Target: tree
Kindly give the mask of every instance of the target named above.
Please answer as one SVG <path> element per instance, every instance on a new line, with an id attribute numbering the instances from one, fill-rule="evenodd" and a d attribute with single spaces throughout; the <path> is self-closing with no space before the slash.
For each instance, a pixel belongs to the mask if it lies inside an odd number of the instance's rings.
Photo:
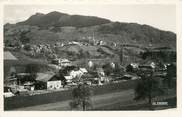
<path id="1" fill-rule="evenodd" d="M 36 81 L 34 85 L 35 85 L 35 89 L 38 90 L 42 90 L 47 88 L 47 84 L 44 82 L 40 81 Z"/>
<path id="2" fill-rule="evenodd" d="M 124 52 L 123 51 L 123 47 L 121 47 L 119 56 L 120 58 L 120 62 L 123 63 Z"/>
<path id="3" fill-rule="evenodd" d="M 140 80 L 135 89 L 135 96 L 134 100 L 147 99 L 148 99 L 148 103 L 151 107 L 152 103 L 152 100 L 155 96 L 160 95 L 164 93 L 162 89 L 159 86 L 159 85 L 158 81 L 153 78 L 153 74 L 152 70 L 151 73 L 145 73 L 145 71 L 141 71 L 140 77 L 141 75 L 141 82 Z"/>
<path id="4" fill-rule="evenodd" d="M 29 51 L 31 51 L 31 45 L 30 44 L 26 44 L 24 47 L 24 50 Z"/>
<path id="5" fill-rule="evenodd" d="M 113 69 L 109 63 L 106 64 L 102 66 L 102 67 L 106 75 L 108 76 L 112 73 L 113 73 L 114 70 Z"/>
<path id="6" fill-rule="evenodd" d="M 67 81 L 65 77 L 64 78 L 64 73 L 63 75 L 62 70 L 59 70 L 59 77 L 58 75 L 59 79 L 63 82 L 61 82 L 63 86 L 64 89 L 65 85 L 67 85 L 67 82 L 65 81 Z"/>
<path id="7" fill-rule="evenodd" d="M 30 38 L 26 35 L 31 31 L 24 31 L 20 33 L 20 41 L 23 43 L 21 44 L 26 44 L 30 42 Z"/>
<path id="8" fill-rule="evenodd" d="M 35 81 L 37 74 L 37 72 L 41 71 L 40 70 L 40 66 L 39 68 L 38 64 L 30 63 L 31 64 L 27 64 L 25 70 L 25 72 L 30 74 L 30 76 L 28 76 L 28 79 L 31 81 Z"/>
<path id="9" fill-rule="evenodd" d="M 84 111 L 88 109 L 90 107 L 92 108 L 91 100 L 90 97 L 92 94 L 91 90 L 89 86 L 85 84 L 79 84 L 77 88 L 73 89 L 72 93 L 73 99 L 72 103 L 71 101 L 70 103 L 70 107 L 73 108 L 77 108 L 81 107 L 83 111 Z"/>
<path id="10" fill-rule="evenodd" d="M 173 82 L 175 80 L 173 80 L 175 76 L 176 78 L 176 65 L 175 64 L 171 64 L 167 66 L 167 72 L 166 79 L 165 79 L 167 82 L 168 87 L 171 88 L 172 88 L 173 84 L 174 86 Z"/>
<path id="11" fill-rule="evenodd" d="M 60 73 L 65 76 L 65 75 L 69 75 L 68 74 L 71 70 L 78 69 L 80 69 L 75 66 L 67 66 L 65 67 L 64 68 L 59 70 L 59 74 Z"/>
<path id="12" fill-rule="evenodd" d="M 126 66 L 126 72 L 133 72 L 133 68 L 131 64 L 130 64 Z"/>
<path id="13" fill-rule="evenodd" d="M 113 71 L 113 72 L 117 74 L 121 74 L 125 71 L 124 70 L 120 64 L 119 63 L 115 63 L 115 67 Z"/>

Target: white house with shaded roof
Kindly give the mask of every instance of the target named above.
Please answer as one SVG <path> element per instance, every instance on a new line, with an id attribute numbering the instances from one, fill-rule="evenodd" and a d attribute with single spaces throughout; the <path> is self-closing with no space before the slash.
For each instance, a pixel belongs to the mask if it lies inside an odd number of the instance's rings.
<path id="1" fill-rule="evenodd" d="M 39 81 L 41 81 L 47 84 L 47 89 L 49 90 L 53 90 L 60 89 L 64 86 L 62 86 L 62 82 L 60 78 L 61 77 L 56 77 L 56 74 L 54 73 L 38 73 L 37 76 L 36 80 Z"/>

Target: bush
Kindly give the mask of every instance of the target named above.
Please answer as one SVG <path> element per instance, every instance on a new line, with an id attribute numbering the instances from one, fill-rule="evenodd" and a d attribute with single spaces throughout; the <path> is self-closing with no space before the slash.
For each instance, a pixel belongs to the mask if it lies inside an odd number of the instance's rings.
<path id="1" fill-rule="evenodd" d="M 91 89 L 85 84 L 81 84 L 79 85 L 78 86 L 78 87 L 74 89 L 73 90 L 72 92 L 73 100 L 70 104 L 71 108 L 78 108 L 76 107 L 81 106 L 83 110 L 87 110 L 87 108 L 91 106 L 91 102 L 90 97 L 92 94 Z"/>
<path id="2" fill-rule="evenodd" d="M 126 66 L 126 72 L 133 72 L 133 68 L 130 64 Z"/>
<path id="3" fill-rule="evenodd" d="M 30 44 L 26 44 L 24 47 L 24 50 L 29 51 L 31 51 L 31 45 Z"/>

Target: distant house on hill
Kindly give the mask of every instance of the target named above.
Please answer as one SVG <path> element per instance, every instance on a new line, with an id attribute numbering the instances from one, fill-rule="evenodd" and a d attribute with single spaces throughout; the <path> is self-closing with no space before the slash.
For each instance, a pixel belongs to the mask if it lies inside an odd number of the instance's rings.
<path id="1" fill-rule="evenodd" d="M 157 64 L 153 61 L 149 60 L 150 61 L 147 61 L 139 65 L 139 68 L 144 67 L 145 67 L 148 68 L 146 67 L 153 69 L 155 69 L 156 65 Z"/>
<path id="2" fill-rule="evenodd" d="M 101 77 L 105 76 L 105 72 L 104 72 L 103 68 L 97 68 L 97 72 L 99 76 L 100 77 Z"/>
<path id="3" fill-rule="evenodd" d="M 62 59 L 60 63 L 61 66 L 71 66 L 71 61 L 70 61 L 67 59 Z"/>
<path id="4" fill-rule="evenodd" d="M 111 62 L 110 64 L 113 69 L 115 69 L 116 66 L 114 62 Z"/>
<path id="5" fill-rule="evenodd" d="M 58 65 L 65 67 L 67 66 L 71 66 L 71 61 L 70 61 L 67 59 L 62 59 L 58 58 L 60 59 L 57 58 L 55 59 L 53 59 L 52 62 L 53 64 Z"/>
<path id="6" fill-rule="evenodd" d="M 82 44 L 81 43 L 76 41 L 73 41 L 68 43 L 70 45 L 77 45 L 81 46 Z"/>
<path id="7" fill-rule="evenodd" d="M 89 68 L 93 67 L 93 65 L 94 65 L 92 61 L 89 61 L 88 64 Z"/>
<path id="8" fill-rule="evenodd" d="M 140 64 L 134 63 L 129 64 L 135 69 L 137 69 L 139 65 Z"/>
<path id="9" fill-rule="evenodd" d="M 139 64 L 137 63 L 132 63 L 126 66 L 126 71 L 129 72 L 136 72 L 138 70 L 139 66 Z"/>

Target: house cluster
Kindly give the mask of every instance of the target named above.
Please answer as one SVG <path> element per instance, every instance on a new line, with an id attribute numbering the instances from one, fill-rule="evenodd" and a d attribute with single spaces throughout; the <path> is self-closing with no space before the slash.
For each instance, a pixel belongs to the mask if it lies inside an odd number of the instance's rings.
<path id="1" fill-rule="evenodd" d="M 8 89 L 5 95 L 5 97 L 12 97 L 10 96 L 25 94 L 22 92 L 34 92 L 42 90 L 43 91 L 47 91 L 52 90 L 50 91 L 61 90 L 65 90 L 77 85 L 80 83 L 86 83 L 89 85 L 101 85 L 105 83 L 109 83 L 110 80 L 109 79 L 105 74 L 103 69 L 101 68 L 97 68 L 95 75 L 89 73 L 86 68 L 80 68 L 76 66 L 71 65 L 70 61 L 66 59 L 60 59 L 55 63 L 57 64 L 61 66 L 62 66 L 59 70 L 58 72 L 54 72 L 36 73 L 36 74 L 34 78 L 32 78 L 32 74 L 30 73 L 23 73 L 25 72 L 12 74 L 8 77 L 5 80 L 5 88 Z M 12 94 L 9 93 L 12 92 Z"/>
<path id="2" fill-rule="evenodd" d="M 65 76 L 58 73 L 49 72 L 45 73 L 36 73 L 36 77 L 33 79 L 31 78 L 31 74 L 29 73 L 17 73 L 16 75 L 12 75 L 5 80 L 5 87 L 8 88 L 8 86 L 11 90 L 12 93 L 15 94 L 23 94 L 23 92 L 31 91 L 42 90 L 64 90 L 66 84 L 66 87 L 72 86 L 74 84 L 73 81 L 75 82 L 75 80 L 80 80 L 81 76 L 87 73 L 87 70 L 83 68 L 78 69 L 80 70 L 73 70 L 69 71 L 69 73 Z M 11 91 L 10 90 L 8 91 L 9 92 Z"/>
<path id="3" fill-rule="evenodd" d="M 53 58 L 51 63 L 57 65 L 61 67 L 71 66 L 72 65 L 71 61 L 70 61 L 67 59 L 55 58 L 54 60 Z"/>
<path id="4" fill-rule="evenodd" d="M 51 72 L 37 73 L 33 75 L 29 73 L 21 72 L 16 73 L 16 70 L 12 69 L 10 71 L 15 72 L 7 77 L 6 76 L 5 83 L 6 93 L 5 97 L 9 97 L 14 95 L 13 94 L 22 94 L 20 93 L 24 92 L 28 92 L 40 90 L 44 91 L 44 90 L 48 91 L 49 90 L 53 91 L 56 90 L 64 90 L 73 87 L 78 84 L 81 83 L 86 83 L 89 85 L 102 85 L 108 83 L 115 82 L 113 83 L 136 79 L 140 78 L 136 75 L 127 74 L 130 73 L 135 73 L 138 69 L 145 71 L 157 70 L 159 65 L 156 62 L 147 60 L 146 62 L 142 64 L 136 63 L 132 63 L 128 65 L 124 71 L 124 74 L 119 73 L 122 71 L 108 75 L 106 75 L 107 73 L 104 68 L 100 67 L 98 67 L 93 70 L 92 69 L 94 66 L 94 60 L 89 60 L 88 63 L 88 69 L 87 69 L 83 67 L 77 67 L 77 65 L 74 66 L 68 59 L 57 58 L 52 60 L 52 64 L 58 66 L 59 66 L 58 71 Z M 6 52 L 4 56 L 7 62 L 11 59 L 11 60 L 15 61 L 10 63 L 16 63 L 17 59 L 10 52 Z M 110 65 L 109 69 L 114 69 L 116 68 L 116 64 L 110 61 L 109 65 Z M 167 65 L 163 63 L 163 67 L 161 67 L 161 70 L 165 71 L 167 69 Z M 9 93 L 12 92 L 14 93 L 12 94 Z"/>
<path id="5" fill-rule="evenodd" d="M 156 66 L 157 67 L 155 62 L 149 62 L 144 64 L 134 63 L 130 63 L 127 67 L 127 71 L 130 72 L 135 72 L 139 70 L 140 69 L 144 69 L 148 70 L 146 69 L 153 70 L 151 69 L 155 70 Z"/>
<path id="6" fill-rule="evenodd" d="M 138 72 L 139 73 L 138 71 L 142 71 L 141 74 L 145 74 L 144 73 L 147 75 L 148 74 L 149 76 L 152 72 L 154 77 L 166 78 L 167 74 L 168 71 L 169 73 L 170 68 L 174 68 L 173 69 L 176 67 L 175 62 L 173 63 L 174 62 L 170 63 L 160 63 L 152 61 L 148 61 L 142 64 L 134 63 L 129 64 L 126 68 L 126 70 L 127 72 L 136 73 Z M 172 73 L 172 74 L 176 74 L 174 73 L 176 72 Z"/>
<path id="7" fill-rule="evenodd" d="M 104 41 L 100 40 L 94 40 L 87 42 L 83 42 L 79 41 L 81 42 L 77 41 L 71 41 L 64 45 L 75 45 L 84 46 L 82 45 L 88 46 L 92 45 L 96 46 L 101 45 L 99 46 L 103 45 L 107 45 L 108 44 Z"/>
<path id="8" fill-rule="evenodd" d="M 133 69 L 146 68 L 154 69 L 155 71 L 159 70 L 163 71 L 162 70 L 164 71 L 167 70 L 167 66 L 171 65 L 169 63 L 165 63 L 160 65 L 158 63 L 151 61 L 148 62 L 144 64 L 132 63 L 130 65 Z"/>
<path id="9" fill-rule="evenodd" d="M 27 91 L 31 91 L 45 89 L 57 89 L 61 87 L 62 85 L 61 86 L 61 81 L 59 77 L 58 76 L 57 78 L 55 73 L 38 73 L 36 74 L 36 78 L 34 79 L 31 78 L 31 74 L 29 73 L 18 73 L 14 76 L 12 76 L 7 79 L 6 80 L 7 84 L 6 82 L 6 87 L 12 87 L 10 88 L 15 90 L 14 91 L 16 94 L 17 92 L 20 93 Z"/>
<path id="10" fill-rule="evenodd" d="M 21 48 L 27 51 L 30 55 L 34 57 L 41 54 L 44 54 L 51 57 L 52 59 L 54 55 L 54 50 L 52 48 L 50 44 L 41 44 L 35 45 L 37 44 L 31 45 L 32 44 L 27 44 L 23 45 L 22 43 Z"/>
<path id="11" fill-rule="evenodd" d="M 18 61 L 18 59 L 9 52 L 5 52 L 4 55 L 4 62 L 7 64 L 9 64 L 9 66 L 5 67 L 5 73 L 6 75 L 4 81 L 4 88 L 7 90 L 4 90 L 4 95 L 5 97 L 9 97 L 20 94 L 23 94 L 23 92 L 28 92 L 40 90 L 59 90 L 63 89 L 63 90 L 68 87 L 73 85 L 77 85 L 77 84 L 82 78 L 82 76 L 88 73 L 87 69 L 83 68 L 79 68 L 75 66 L 72 66 L 70 61 L 67 59 L 58 59 L 57 63 L 55 63 L 61 66 L 61 67 L 58 72 L 53 72 L 49 71 L 41 73 L 33 73 L 33 74 L 25 72 L 22 68 L 22 70 L 18 72 L 15 66 Z"/>

